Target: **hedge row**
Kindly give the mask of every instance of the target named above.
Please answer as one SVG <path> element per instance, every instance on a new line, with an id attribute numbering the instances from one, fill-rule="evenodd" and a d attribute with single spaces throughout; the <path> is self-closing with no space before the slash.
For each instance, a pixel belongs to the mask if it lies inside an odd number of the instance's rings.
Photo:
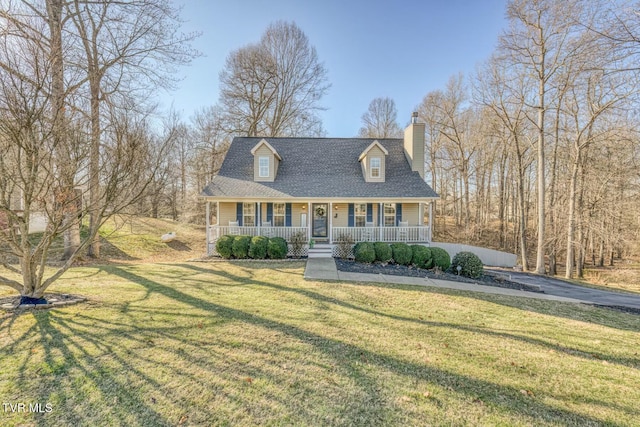
<path id="1" fill-rule="evenodd" d="M 386 262 L 395 261 L 395 263 L 403 265 L 409 265 L 413 264 L 417 267 L 427 269 L 437 267 L 444 271 L 450 268 L 451 262 L 450 256 L 444 249 L 436 247 L 427 247 L 420 245 L 408 245 L 404 243 L 394 243 L 390 245 L 383 242 L 359 242 L 354 247 L 354 252 L 355 260 L 359 262 L 371 263 L 375 261 Z M 477 271 L 477 265 L 475 267 L 470 270 Z M 467 272 L 467 268 L 462 271 Z"/>
<path id="2" fill-rule="evenodd" d="M 239 259 L 244 259 L 248 258 L 257 259 L 263 259 L 267 258 L 274 259 L 282 259 L 286 258 L 288 250 L 288 246 L 285 239 L 278 237 L 269 238 L 262 236 L 256 236 L 254 237 L 242 235 L 224 235 L 219 238 L 216 243 L 216 250 L 221 257 L 228 259 L 232 258 Z"/>

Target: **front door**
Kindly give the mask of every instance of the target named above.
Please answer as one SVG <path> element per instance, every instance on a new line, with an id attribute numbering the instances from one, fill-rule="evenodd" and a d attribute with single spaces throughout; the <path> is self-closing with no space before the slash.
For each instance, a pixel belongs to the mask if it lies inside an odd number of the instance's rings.
<path id="1" fill-rule="evenodd" d="M 316 238 L 328 238 L 328 206 L 325 202 L 325 204 L 312 204 L 312 216 L 313 220 L 312 225 L 312 236 Z"/>

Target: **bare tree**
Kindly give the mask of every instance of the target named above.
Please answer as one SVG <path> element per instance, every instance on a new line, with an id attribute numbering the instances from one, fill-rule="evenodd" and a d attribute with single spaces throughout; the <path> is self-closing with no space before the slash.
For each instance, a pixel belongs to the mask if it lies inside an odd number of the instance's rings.
<path id="1" fill-rule="evenodd" d="M 296 24 L 279 21 L 268 26 L 259 43 L 249 45 L 232 52 L 228 57 L 224 68 L 220 75 L 221 88 L 220 103 L 226 115 L 225 125 L 228 133 L 252 136 L 274 136 L 321 135 L 323 131 L 318 113 L 323 108 L 318 104 L 328 90 L 327 71 L 323 64 L 319 62 L 315 48 L 311 46 L 306 35 Z"/>
<path id="2" fill-rule="evenodd" d="M 367 110 L 361 118 L 363 126 L 359 129 L 359 136 L 365 138 L 398 138 L 402 137 L 402 132 L 397 122 L 397 110 L 394 102 L 391 98 L 385 97 L 386 98 L 379 97 L 371 101 Z"/>
<path id="3" fill-rule="evenodd" d="M 572 53 L 566 48 L 567 41 L 577 22 L 577 1 L 558 2 L 553 0 L 512 0 L 507 6 L 507 16 L 510 22 L 510 26 L 500 39 L 500 49 L 515 64 L 521 64 L 534 76 L 538 88 L 530 103 L 534 108 L 537 117 L 533 120 L 537 130 L 537 186 L 538 236 L 536 262 L 536 273 L 545 274 L 545 192 L 546 187 L 545 144 L 545 118 L 549 96 L 551 91 L 551 80 L 556 72 L 562 68 L 566 59 Z"/>
<path id="4" fill-rule="evenodd" d="M 90 230 L 95 231 L 102 220 L 98 216 L 101 194 L 99 175 L 99 163 L 104 119 L 101 115 L 101 104 L 108 102 L 114 107 L 116 97 L 136 96 L 140 99 L 147 99 L 151 91 L 161 87 L 170 88 L 175 82 L 176 65 L 188 64 L 197 53 L 189 48 L 189 43 L 197 34 L 179 34 L 179 12 L 164 0 L 140 0 L 135 2 L 75 0 L 67 4 L 66 12 L 73 22 L 73 33 L 77 34 L 82 51 L 81 63 L 75 65 L 88 83 L 89 110 L 87 114 L 91 123 L 91 147 L 89 160 Z M 97 258 L 100 254 L 99 238 L 95 238 L 89 248 L 89 255 Z"/>

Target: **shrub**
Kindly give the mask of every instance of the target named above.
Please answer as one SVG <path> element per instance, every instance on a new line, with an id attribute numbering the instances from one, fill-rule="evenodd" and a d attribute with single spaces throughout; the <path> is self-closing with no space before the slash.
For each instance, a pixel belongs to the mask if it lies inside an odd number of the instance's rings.
<path id="1" fill-rule="evenodd" d="M 344 259 L 352 257 L 354 252 L 353 247 L 354 241 L 351 235 L 346 233 L 340 233 L 337 239 L 336 252 L 336 256 L 340 258 Z"/>
<path id="2" fill-rule="evenodd" d="M 233 241 L 232 248 L 232 252 L 234 257 L 239 259 L 243 259 L 248 257 L 248 253 L 251 241 L 251 236 L 241 235 L 235 237 Z"/>
<path id="3" fill-rule="evenodd" d="M 307 243 L 307 234 L 301 231 L 293 234 L 290 238 L 290 242 L 292 249 L 292 253 L 293 257 L 298 258 L 302 257 L 304 254 L 304 247 Z"/>
<path id="4" fill-rule="evenodd" d="M 433 261 L 433 265 L 439 268 L 443 271 L 446 271 L 449 267 L 451 263 L 449 254 L 444 249 L 437 247 L 431 247 L 430 249 Z"/>
<path id="5" fill-rule="evenodd" d="M 267 255 L 267 249 L 269 238 L 262 236 L 256 236 L 251 239 L 248 254 L 249 257 L 255 259 L 265 259 Z"/>
<path id="6" fill-rule="evenodd" d="M 221 257 L 227 259 L 231 258 L 233 252 L 232 247 L 235 236 L 227 235 L 223 235 L 217 240 L 216 245 L 216 250 Z"/>
<path id="7" fill-rule="evenodd" d="M 457 267 L 461 266 L 460 275 L 467 277 L 474 278 L 479 278 L 483 273 L 483 264 L 479 257 L 473 253 L 464 251 L 456 254 L 453 258 L 451 262 L 451 269 L 453 273 L 457 273 Z"/>
<path id="8" fill-rule="evenodd" d="M 392 250 L 388 243 L 382 242 L 375 242 L 374 245 L 375 256 L 377 261 L 384 262 L 389 262 L 392 258 Z"/>
<path id="9" fill-rule="evenodd" d="M 376 260 L 376 255 L 373 243 L 367 242 L 359 242 L 354 249 L 355 260 L 359 262 L 370 263 Z"/>
<path id="10" fill-rule="evenodd" d="M 412 257 L 411 261 L 415 266 L 419 268 L 423 268 L 427 269 L 432 267 L 432 257 L 431 250 L 425 246 L 419 245 L 411 245 Z"/>
<path id="11" fill-rule="evenodd" d="M 288 250 L 288 245 L 285 239 L 280 237 L 274 237 L 269 239 L 268 244 L 268 257 L 272 259 L 282 259 L 286 258 Z"/>
<path id="12" fill-rule="evenodd" d="M 394 260 L 397 264 L 405 265 L 409 265 L 412 260 L 412 252 L 411 247 L 404 243 L 392 243 L 391 246 L 392 252 L 392 256 Z"/>

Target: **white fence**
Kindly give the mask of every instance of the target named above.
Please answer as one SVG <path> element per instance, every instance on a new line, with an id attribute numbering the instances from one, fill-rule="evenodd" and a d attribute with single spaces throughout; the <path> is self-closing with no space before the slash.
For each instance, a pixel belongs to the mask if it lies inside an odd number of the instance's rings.
<path id="1" fill-rule="evenodd" d="M 220 237 L 224 235 L 240 235 L 274 237 L 280 237 L 289 241 L 292 235 L 301 232 L 307 237 L 308 231 L 308 227 L 256 227 L 234 226 L 210 226 L 210 242 L 215 242 Z"/>
<path id="2" fill-rule="evenodd" d="M 333 227 L 333 240 L 336 241 L 340 240 L 341 236 L 350 236 L 354 242 L 369 241 L 398 242 L 416 243 L 429 241 L 429 226 L 409 226 L 407 227 Z"/>

